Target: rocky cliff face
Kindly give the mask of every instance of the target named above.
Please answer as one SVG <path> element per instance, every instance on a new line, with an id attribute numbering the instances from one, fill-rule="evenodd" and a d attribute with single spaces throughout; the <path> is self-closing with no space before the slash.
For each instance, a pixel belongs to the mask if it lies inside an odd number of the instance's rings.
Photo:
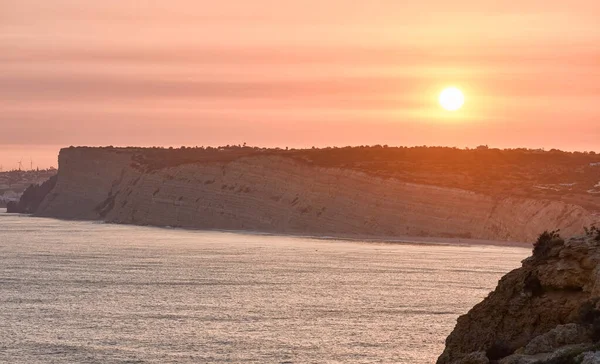
<path id="1" fill-rule="evenodd" d="M 57 180 L 54 188 L 41 203 L 35 214 L 41 216 L 78 219 L 99 219 L 98 207 L 100 203 L 104 202 L 113 189 L 123 182 L 127 173 L 132 171 L 131 165 L 132 152 L 90 148 L 71 148 L 61 150 L 59 157 L 59 167 Z"/>
<path id="2" fill-rule="evenodd" d="M 7 213 L 33 213 L 37 211 L 40 205 L 46 197 L 54 188 L 56 184 L 57 177 L 55 174 L 41 184 L 32 184 L 26 189 L 18 202 L 9 202 L 7 205 Z"/>
<path id="3" fill-rule="evenodd" d="M 523 261 L 522 267 L 511 272 L 501 279 L 496 290 L 467 314 L 459 318 L 455 329 L 447 339 L 445 352 L 438 358 L 437 364 L 478 364 L 497 363 L 502 364 L 551 363 L 555 364 L 600 363 L 599 346 L 600 333 L 600 233 L 594 231 L 585 237 L 571 239 L 566 242 L 559 238 L 545 239 L 535 248 L 533 256 Z"/>
<path id="4" fill-rule="evenodd" d="M 497 198 L 465 190 L 407 183 L 391 178 L 376 177 L 350 169 L 319 167 L 281 156 L 250 156 L 227 161 L 194 163 L 148 171 L 136 166 L 133 158 L 135 151 L 124 149 L 71 148 L 60 151 L 57 185 L 38 208 L 37 215 L 66 218 L 101 219 L 111 222 L 214 229 L 251 230 L 270 232 L 344 236 L 359 235 L 375 237 L 419 236 L 455 237 L 518 241 L 532 241 L 539 232 L 550 228 L 561 227 L 564 233 L 579 233 L 596 219 L 590 212 L 579 206 L 556 201 L 521 198 Z"/>

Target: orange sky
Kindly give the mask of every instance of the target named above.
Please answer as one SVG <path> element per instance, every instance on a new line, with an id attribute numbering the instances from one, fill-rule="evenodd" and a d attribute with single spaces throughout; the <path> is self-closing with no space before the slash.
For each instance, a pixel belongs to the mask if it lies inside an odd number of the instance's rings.
<path id="1" fill-rule="evenodd" d="M 554 1 L 497 1 L 473 0 L 435 1 L 361 0 L 213 1 L 191 0 L 107 0 L 90 2 L 77 0 L 0 0 L 0 164 L 10 169 L 22 158 L 42 167 L 56 164 L 56 151 L 63 145 L 209 145 L 242 144 L 298 147 L 369 144 L 475 146 L 481 144 L 503 147 L 537 147 L 600 151 L 600 2 L 594 0 Z M 459 113 L 444 112 L 436 103 L 437 94 L 446 85 L 456 85 L 465 91 L 467 102 Z"/>

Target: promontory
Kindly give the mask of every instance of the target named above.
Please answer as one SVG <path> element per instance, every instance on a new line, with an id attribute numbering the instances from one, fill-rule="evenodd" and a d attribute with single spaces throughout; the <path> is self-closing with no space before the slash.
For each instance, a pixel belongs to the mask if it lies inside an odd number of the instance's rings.
<path id="1" fill-rule="evenodd" d="M 35 205 L 35 215 L 58 218 L 102 220 L 116 223 L 210 229 L 241 230 L 302 235 L 382 238 L 410 236 L 533 242 L 541 231 L 559 228 L 565 236 L 578 234 L 600 220 L 600 156 L 590 153 L 576 153 L 522 149 L 502 150 L 483 147 L 469 150 L 443 147 L 389 147 L 380 145 L 367 147 L 292 149 L 271 149 L 242 146 L 179 148 L 103 148 L 71 147 L 60 150 L 58 174 L 45 195 Z"/>

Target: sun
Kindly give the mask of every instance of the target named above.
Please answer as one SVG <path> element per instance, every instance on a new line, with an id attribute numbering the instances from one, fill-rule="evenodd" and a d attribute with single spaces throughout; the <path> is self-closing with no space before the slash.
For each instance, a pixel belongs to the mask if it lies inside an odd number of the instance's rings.
<path id="1" fill-rule="evenodd" d="M 455 87 L 448 87 L 441 92 L 439 96 L 439 102 L 442 108 L 448 111 L 455 111 L 459 109 L 463 106 L 465 99 L 462 91 Z"/>

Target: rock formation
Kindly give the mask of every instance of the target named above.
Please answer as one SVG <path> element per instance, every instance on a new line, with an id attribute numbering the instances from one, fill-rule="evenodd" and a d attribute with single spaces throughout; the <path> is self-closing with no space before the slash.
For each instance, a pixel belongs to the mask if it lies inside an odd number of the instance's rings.
<path id="1" fill-rule="evenodd" d="M 45 198 L 56 185 L 57 178 L 56 174 L 40 185 L 31 185 L 26 189 L 18 202 L 9 202 L 7 205 L 7 213 L 32 213 L 36 212 L 39 206 Z"/>
<path id="2" fill-rule="evenodd" d="M 585 236 L 566 241 L 552 234 L 541 235 L 536 244 L 533 256 L 523 261 L 522 267 L 509 273 L 501 279 L 495 291 L 465 315 L 460 317 L 454 330 L 446 341 L 446 348 L 436 364 L 525 364 L 530 363 L 551 364 L 600 363 L 600 307 L 600 232 L 594 229 Z"/>
<path id="3" fill-rule="evenodd" d="M 366 236 L 373 237 L 432 236 L 532 242 L 540 231 L 560 226 L 565 234 L 582 233 L 583 227 L 596 223 L 597 216 L 581 206 L 560 201 L 509 196 L 498 197 L 461 189 L 405 182 L 395 178 L 387 178 L 340 166 L 330 167 L 314 165 L 280 154 L 253 155 L 236 158 L 214 158 L 199 162 L 149 168 L 137 162 L 144 149 L 70 148 L 60 152 L 58 179 L 55 187 L 41 204 L 36 214 L 42 216 L 78 219 L 100 219 L 108 222 L 180 227 L 255 231 L 327 236 Z"/>

